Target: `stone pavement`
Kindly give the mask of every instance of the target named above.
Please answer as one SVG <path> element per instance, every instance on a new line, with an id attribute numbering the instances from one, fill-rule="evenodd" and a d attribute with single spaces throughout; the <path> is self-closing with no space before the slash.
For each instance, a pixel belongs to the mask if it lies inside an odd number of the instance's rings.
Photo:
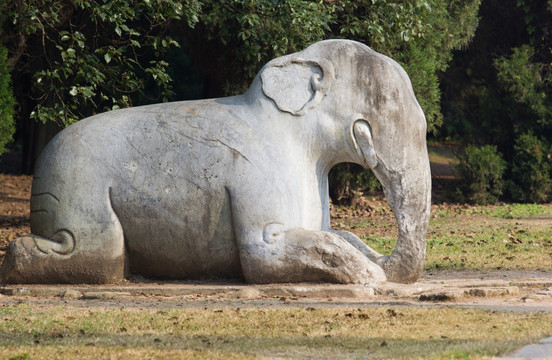
<path id="1" fill-rule="evenodd" d="M 539 344 L 528 345 L 517 351 L 509 356 L 500 358 L 500 360 L 519 359 L 548 359 L 552 358 L 552 337 L 541 340 Z"/>
<path id="2" fill-rule="evenodd" d="M 142 297 L 155 297 L 159 300 L 198 299 L 217 301 L 286 299 L 297 303 L 319 301 L 382 303 L 401 303 L 416 306 L 429 306 L 443 304 L 451 306 L 478 306 L 508 310 L 539 309 L 545 311 L 552 311 L 552 274 L 543 273 L 541 277 L 522 277 L 506 279 L 488 278 L 425 278 L 412 285 L 388 283 L 373 286 L 322 284 L 287 284 L 249 285 L 241 283 L 219 282 L 178 282 L 174 281 L 159 283 L 149 281 L 133 282 L 128 281 L 115 285 L 5 285 L 0 287 L 1 300 L 6 301 L 10 298 L 26 298 L 27 300 L 43 298 L 61 298 L 65 300 L 138 300 Z"/>

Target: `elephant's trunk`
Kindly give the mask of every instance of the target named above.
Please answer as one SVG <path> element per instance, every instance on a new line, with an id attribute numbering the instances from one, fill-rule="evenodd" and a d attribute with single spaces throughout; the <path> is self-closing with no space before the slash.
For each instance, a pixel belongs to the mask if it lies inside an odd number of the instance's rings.
<path id="1" fill-rule="evenodd" d="M 425 238 L 429 221 L 431 201 L 431 176 L 427 152 L 425 147 L 421 153 L 417 153 L 415 157 L 410 157 L 408 165 L 404 171 L 388 173 L 389 181 L 384 188 L 386 197 L 395 215 L 398 225 L 398 239 L 397 244 L 392 254 L 383 258 L 379 261 L 389 281 L 401 283 L 413 283 L 421 276 L 425 260 L 426 242 Z"/>

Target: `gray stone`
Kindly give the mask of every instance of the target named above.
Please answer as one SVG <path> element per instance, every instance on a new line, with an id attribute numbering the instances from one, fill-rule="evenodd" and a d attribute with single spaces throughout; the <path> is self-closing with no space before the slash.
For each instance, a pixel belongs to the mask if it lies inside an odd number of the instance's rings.
<path id="1" fill-rule="evenodd" d="M 363 299 L 370 298 L 375 296 L 375 292 L 373 288 L 367 286 L 353 285 L 328 285 L 318 286 L 314 285 L 304 286 L 296 286 L 288 285 L 286 286 L 282 286 L 267 288 L 261 288 L 262 292 L 268 296 L 277 296 L 303 298 L 350 298 Z"/>
<path id="2" fill-rule="evenodd" d="M 500 359 L 548 359 L 552 358 L 552 337 L 541 340 L 539 344 L 534 344 L 528 345 L 524 347 L 512 354 Z"/>
<path id="3" fill-rule="evenodd" d="M 163 278 L 243 277 L 249 283 L 297 282 L 324 282 L 370 284 L 385 281 L 412 283 L 420 277 L 425 257 L 425 240 L 430 208 L 431 180 L 426 144 L 426 122 L 406 73 L 396 62 L 362 44 L 345 40 L 330 40 L 314 44 L 303 51 L 275 59 L 264 66 L 245 94 L 226 98 L 168 103 L 106 112 L 78 122 L 58 134 L 43 151 L 35 170 L 31 202 L 31 234 L 12 241 L 0 270 L 1 283 L 117 283 L 128 273 Z M 398 221 L 399 239 L 393 253 L 385 257 L 365 245 L 355 234 L 330 229 L 327 174 L 339 162 L 354 162 L 372 169 L 384 187 L 385 195 Z"/>

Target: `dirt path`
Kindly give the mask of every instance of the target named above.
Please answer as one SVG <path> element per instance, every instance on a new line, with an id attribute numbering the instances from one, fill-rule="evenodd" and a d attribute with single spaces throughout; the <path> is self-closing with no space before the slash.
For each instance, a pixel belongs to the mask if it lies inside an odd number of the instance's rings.
<path id="1" fill-rule="evenodd" d="M 515 311 L 543 311 L 552 312 L 552 274 L 543 272 L 527 272 L 519 271 L 475 273 L 462 271 L 426 274 L 417 284 L 407 285 L 388 283 L 373 286 L 321 284 L 296 284 L 248 285 L 241 283 L 157 282 L 133 282 L 127 281 L 122 284 L 97 286 L 85 285 L 12 285 L 0 287 L 0 304 L 5 306 L 24 303 L 34 306 L 66 306 L 88 308 L 199 308 L 256 307 L 269 308 L 292 307 L 343 307 L 354 308 L 377 307 L 432 307 L 453 306 Z"/>

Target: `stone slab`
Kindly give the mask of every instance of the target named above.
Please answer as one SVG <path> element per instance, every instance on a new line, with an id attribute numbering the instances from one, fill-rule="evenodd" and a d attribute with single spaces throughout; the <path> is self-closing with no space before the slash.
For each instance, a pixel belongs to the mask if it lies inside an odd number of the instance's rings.
<path id="1" fill-rule="evenodd" d="M 219 296 L 236 299 L 253 299 L 267 297 L 329 298 L 369 299 L 383 296 L 398 299 L 439 302 L 453 301 L 465 298 L 512 296 L 519 295 L 521 291 L 533 291 L 535 296 L 548 297 L 550 292 L 548 285 L 550 279 L 535 279 L 528 283 L 524 281 L 498 281 L 494 282 L 469 280 L 433 281 L 423 281 L 410 285 L 386 283 L 377 286 L 357 285 L 313 284 L 287 284 L 249 285 L 241 283 L 230 284 L 224 283 L 197 284 L 183 283 L 128 283 L 117 285 L 6 285 L 0 287 L 0 294 L 5 296 L 28 297 L 58 297 L 66 299 L 112 299 L 131 296 L 162 296 L 167 297 L 190 296 Z"/>
<path id="2" fill-rule="evenodd" d="M 548 359 L 552 358 L 552 337 L 550 337 L 545 339 L 541 340 L 539 344 L 534 344 L 528 345 L 513 353 L 505 357 L 500 358 L 500 360 L 515 359 Z"/>

